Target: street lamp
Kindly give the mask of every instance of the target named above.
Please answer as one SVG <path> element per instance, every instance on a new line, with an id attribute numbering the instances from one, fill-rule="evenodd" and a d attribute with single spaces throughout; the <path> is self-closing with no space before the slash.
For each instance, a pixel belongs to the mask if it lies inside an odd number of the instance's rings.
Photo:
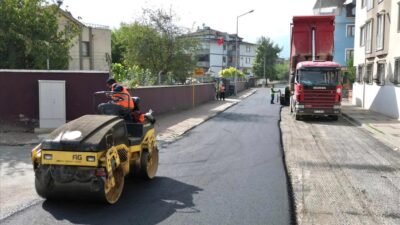
<path id="1" fill-rule="evenodd" d="M 239 65 L 239 57 L 238 40 L 238 22 L 239 18 L 250 13 L 254 12 L 254 10 L 251 10 L 247 12 L 238 16 L 237 15 L 236 28 L 236 42 L 235 46 L 236 50 L 236 68 L 234 81 L 235 85 L 235 95 L 237 95 L 237 73 Z"/>

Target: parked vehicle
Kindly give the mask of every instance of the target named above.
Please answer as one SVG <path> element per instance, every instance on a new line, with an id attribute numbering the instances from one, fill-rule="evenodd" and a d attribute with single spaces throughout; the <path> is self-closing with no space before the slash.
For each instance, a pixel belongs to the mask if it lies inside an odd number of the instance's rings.
<path id="1" fill-rule="evenodd" d="M 294 16 L 291 28 L 290 80 L 289 78 L 290 102 L 291 112 L 297 121 L 303 116 L 307 115 L 320 116 L 329 116 L 336 121 L 341 113 L 342 86 L 340 83 L 340 64 L 332 62 L 334 46 L 334 16 Z"/>

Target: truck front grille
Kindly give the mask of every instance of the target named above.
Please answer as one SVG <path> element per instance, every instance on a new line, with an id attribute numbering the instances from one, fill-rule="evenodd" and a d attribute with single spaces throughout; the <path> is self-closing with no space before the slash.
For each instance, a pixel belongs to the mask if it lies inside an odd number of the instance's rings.
<path id="1" fill-rule="evenodd" d="M 305 89 L 304 92 L 304 100 L 305 108 L 332 108 L 335 103 L 335 97 L 336 93 L 334 92 L 337 90 L 321 90 Z"/>

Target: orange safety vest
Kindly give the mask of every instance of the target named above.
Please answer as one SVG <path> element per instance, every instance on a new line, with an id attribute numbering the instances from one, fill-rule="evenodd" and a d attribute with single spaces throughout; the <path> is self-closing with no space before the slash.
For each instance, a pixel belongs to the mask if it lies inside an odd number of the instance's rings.
<path id="1" fill-rule="evenodd" d="M 116 103 L 117 104 L 127 109 L 129 104 L 129 108 L 132 109 L 134 108 L 134 103 L 131 97 L 129 92 L 128 91 L 125 87 L 121 86 L 123 90 L 120 92 L 125 94 L 121 94 L 117 93 L 113 94 L 113 97 Z M 111 86 L 111 91 L 114 91 L 114 88 L 119 84 L 115 83 Z M 120 99 L 121 98 L 123 99 Z"/>

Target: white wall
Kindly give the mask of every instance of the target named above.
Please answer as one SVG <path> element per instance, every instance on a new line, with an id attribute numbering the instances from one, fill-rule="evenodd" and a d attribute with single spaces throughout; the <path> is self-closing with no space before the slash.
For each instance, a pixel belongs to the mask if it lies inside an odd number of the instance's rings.
<path id="1" fill-rule="evenodd" d="M 240 67 L 251 68 L 253 65 L 255 59 L 256 53 L 256 47 L 255 45 L 247 44 L 241 44 L 240 47 Z M 247 47 L 249 47 L 250 48 L 248 52 Z M 246 59 L 248 59 L 251 61 L 247 61 L 246 63 Z"/>
<path id="2" fill-rule="evenodd" d="M 359 83 L 355 83 L 353 86 L 353 92 L 352 103 L 358 106 L 362 107 L 363 97 L 363 92 L 365 93 L 364 104 L 364 108 L 367 109 L 384 114 L 391 117 L 396 118 L 400 120 L 400 87 L 392 85 L 379 86 L 375 84 L 371 85 Z"/>
<path id="3" fill-rule="evenodd" d="M 226 67 L 228 59 L 227 57 L 226 57 L 226 61 L 227 62 L 223 63 L 223 56 L 226 56 L 226 55 L 227 51 L 225 50 L 224 52 L 223 47 L 223 45 L 219 45 L 216 43 L 210 43 L 210 64 L 211 70 L 215 72 L 217 75 L 222 68 L 222 66 L 224 66 Z"/>
<path id="4" fill-rule="evenodd" d="M 108 71 L 109 67 L 106 58 L 106 54 L 109 54 L 111 57 L 111 30 L 107 29 L 97 29 L 93 28 L 92 30 L 93 38 L 93 69 L 95 70 L 104 71 Z"/>
<path id="5" fill-rule="evenodd" d="M 377 67 L 376 62 L 379 60 L 386 60 L 385 69 L 385 80 L 384 85 L 358 83 L 354 83 L 353 86 L 352 104 L 362 107 L 366 109 L 381 113 L 400 120 L 400 85 L 397 86 L 392 83 L 394 70 L 394 58 L 400 57 L 400 33 L 397 32 L 398 8 L 397 1 L 392 0 L 391 12 L 390 14 L 391 20 L 385 20 L 385 26 L 390 25 L 390 33 L 385 33 L 385 35 L 390 35 L 389 40 L 389 50 L 387 56 L 382 58 L 374 57 L 373 75 L 377 73 Z M 367 19 L 367 12 L 366 8 L 361 9 L 361 0 L 357 0 L 356 5 L 355 39 L 354 54 L 354 67 L 364 63 L 364 74 L 365 72 L 365 47 L 360 47 L 360 27 L 364 25 Z M 372 34 L 372 41 L 376 43 L 376 30 L 373 29 Z M 374 46 L 372 51 L 375 51 Z"/>
<path id="6" fill-rule="evenodd" d="M 356 9 L 355 28 L 354 47 L 354 66 L 358 66 L 359 64 L 363 64 L 365 61 L 365 46 L 361 47 L 360 44 L 360 29 L 365 23 L 367 16 L 366 10 L 365 8 L 361 9 L 361 0 L 357 0 L 356 3 Z"/>

